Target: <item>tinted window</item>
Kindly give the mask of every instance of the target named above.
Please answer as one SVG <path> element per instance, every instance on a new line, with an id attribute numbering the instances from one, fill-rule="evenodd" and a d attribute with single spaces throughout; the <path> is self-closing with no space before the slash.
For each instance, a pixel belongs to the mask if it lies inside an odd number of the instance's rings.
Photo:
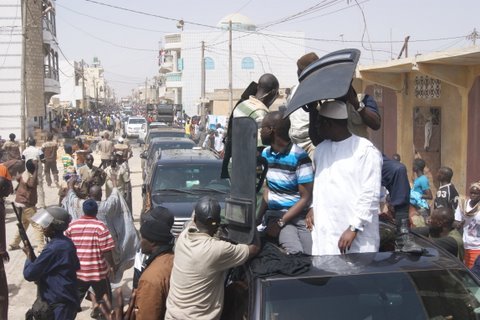
<path id="1" fill-rule="evenodd" d="M 345 276 L 299 280 L 271 281 L 263 287 L 264 300 L 263 319 L 311 319 L 313 315 L 317 315 L 323 319 L 367 319 L 371 320 L 396 319 L 411 319 L 415 320 L 432 319 L 477 319 L 480 312 L 480 288 L 465 270 L 433 270 L 433 271 Z"/>
<path id="2" fill-rule="evenodd" d="M 146 123 L 146 120 L 144 119 L 129 119 L 128 123 L 131 124 L 141 124 Z"/>
<path id="3" fill-rule="evenodd" d="M 185 137 L 185 133 L 181 131 L 160 131 L 154 132 L 150 131 L 148 135 L 146 143 L 147 142 L 148 144 L 150 140 L 154 138 L 163 137 Z"/>
<path id="4" fill-rule="evenodd" d="M 228 179 L 220 179 L 221 165 L 205 165 L 199 164 L 187 165 L 183 164 L 180 166 L 159 166 L 156 171 L 152 190 L 157 191 L 164 189 L 174 189 L 191 190 L 205 188 L 212 188 L 224 192 L 228 192 L 230 188 Z"/>
<path id="5" fill-rule="evenodd" d="M 161 148 L 162 150 L 179 149 L 190 149 L 194 147 L 195 145 L 193 141 L 189 142 L 185 141 L 184 142 L 172 141 L 173 142 L 168 142 L 156 143 L 152 145 L 151 146 L 149 153 L 149 155 L 153 155 L 156 152 Z"/>

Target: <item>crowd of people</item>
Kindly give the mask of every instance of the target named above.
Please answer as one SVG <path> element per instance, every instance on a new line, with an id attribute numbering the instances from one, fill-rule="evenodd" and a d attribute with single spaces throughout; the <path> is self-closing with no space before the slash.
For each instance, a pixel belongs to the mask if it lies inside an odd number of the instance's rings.
<path id="1" fill-rule="evenodd" d="M 323 101 L 315 101 L 287 116 L 285 108 L 275 111 L 269 110 L 279 95 L 279 82 L 273 74 L 263 74 L 253 90 L 248 90 L 233 110 L 232 118 L 251 117 L 258 125 L 257 151 L 267 165 L 266 181 L 260 193 L 257 216 L 258 231 L 252 244 L 234 244 L 217 237 L 221 221 L 221 206 L 214 197 L 207 196 L 200 199 L 193 209 L 192 219 L 176 239 L 171 232 L 175 217 L 165 208 L 158 207 L 151 210 L 137 232 L 133 223 L 129 161 L 133 154 L 127 140 L 122 137 L 113 142 L 110 137 L 121 133 L 120 115 L 108 110 L 97 114 L 71 113 L 60 121 L 64 132 L 97 134 L 105 130 L 95 149 L 87 142 L 78 138 L 73 146 L 66 144 L 61 158 L 63 173 L 57 169 L 58 145 L 50 133 L 40 149 L 31 138 L 22 153 L 13 133 L 2 147 L 4 164 L 0 165 L 0 226 L 3 231 L 0 243 L 0 318 L 8 319 L 8 293 L 3 263 L 9 260 L 5 236 L 5 197 L 13 193 L 13 180 L 16 185 L 14 206 L 20 211 L 24 228 L 32 224 L 36 253 L 24 248 L 27 256 L 23 272 L 25 280 L 38 282 L 39 294 L 31 313 L 47 310 L 51 319 L 74 319 L 85 296 L 92 302 L 92 318 L 114 319 L 221 319 L 224 305 L 225 281 L 228 270 L 243 264 L 261 251 L 260 236 L 276 243 L 285 254 L 327 255 L 380 251 L 380 220 L 393 223 L 399 230 L 406 225 L 429 237 L 472 268 L 480 255 L 480 219 L 477 214 L 480 200 L 480 182 L 472 184 L 467 198 L 462 199 L 452 183 L 453 173 L 449 167 L 441 167 L 436 175 L 440 185 L 434 196 L 425 172 L 427 163 L 418 156 L 413 162 L 414 181 L 410 183 L 406 169 L 398 154 L 391 158 L 381 153 L 369 139 L 368 129 L 377 131 L 382 124 L 376 101 L 369 95 L 357 94 L 351 85 L 345 97 Z M 208 129 L 198 116 L 185 123 L 185 134 L 199 145 L 222 156 L 228 153 L 228 144 L 237 143 L 220 124 Z M 128 308 L 123 310 L 121 283 L 125 271 L 132 267 L 136 256 L 140 257 L 140 264 L 135 266 L 134 286 Z M 59 205 L 45 207 L 44 177 L 48 188 L 59 187 Z M 310 52 L 297 60 L 298 76 L 319 57 Z M 20 250 L 21 234 L 16 234 L 9 245 L 9 250 Z M 99 154 L 100 166 L 95 166 L 94 151 Z M 292 91 L 302 90 L 301 81 Z"/>

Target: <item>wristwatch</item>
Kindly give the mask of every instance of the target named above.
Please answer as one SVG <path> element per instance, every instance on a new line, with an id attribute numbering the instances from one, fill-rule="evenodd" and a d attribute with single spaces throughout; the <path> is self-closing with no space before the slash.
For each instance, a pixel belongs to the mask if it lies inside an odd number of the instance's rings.
<path id="1" fill-rule="evenodd" d="M 285 224 L 285 222 L 281 219 L 280 218 L 277 222 L 278 226 L 281 228 L 283 228 Z"/>
<path id="2" fill-rule="evenodd" d="M 350 225 L 349 228 L 350 232 L 351 231 L 356 233 L 360 230 L 356 228 L 352 225 Z"/>
<path id="3" fill-rule="evenodd" d="M 365 105 L 361 100 L 359 103 L 359 106 L 357 110 L 355 111 L 359 112 L 362 111 L 365 107 Z"/>

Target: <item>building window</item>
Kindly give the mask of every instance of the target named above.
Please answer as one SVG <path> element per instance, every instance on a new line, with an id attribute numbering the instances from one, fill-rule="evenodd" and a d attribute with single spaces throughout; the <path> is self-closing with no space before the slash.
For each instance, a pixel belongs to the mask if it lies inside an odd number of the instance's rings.
<path id="1" fill-rule="evenodd" d="M 204 61 L 205 63 L 205 70 L 211 70 L 215 69 L 215 64 L 213 59 L 209 57 L 205 57 Z"/>
<path id="2" fill-rule="evenodd" d="M 246 57 L 242 59 L 241 64 L 241 68 L 244 69 L 254 69 L 254 60 L 250 57 Z"/>

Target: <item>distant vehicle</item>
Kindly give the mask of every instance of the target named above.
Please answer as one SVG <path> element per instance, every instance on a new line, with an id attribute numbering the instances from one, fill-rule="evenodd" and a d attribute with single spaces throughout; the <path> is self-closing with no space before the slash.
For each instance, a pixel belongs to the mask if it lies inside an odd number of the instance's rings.
<path id="1" fill-rule="evenodd" d="M 170 123 L 168 124 L 173 124 L 176 111 L 175 105 L 171 104 L 160 104 L 157 106 L 157 110 L 156 121 L 161 122 Z"/>
<path id="2" fill-rule="evenodd" d="M 164 122 L 152 122 L 148 124 L 148 130 L 158 128 L 163 128 L 168 127 L 168 124 Z"/>
<path id="3" fill-rule="evenodd" d="M 143 151 L 140 155 L 142 168 L 142 176 L 143 180 L 151 169 L 158 158 L 161 151 L 175 149 L 191 149 L 196 146 L 192 139 L 181 137 L 161 137 L 152 139 L 149 144 L 148 149 Z"/>
<path id="4" fill-rule="evenodd" d="M 173 150 L 162 150 L 159 158 L 147 175 L 142 189 L 143 199 L 143 208 L 141 214 L 141 221 L 144 221 L 144 215 L 148 213 L 154 207 L 161 206 L 169 209 L 176 219 L 172 230 L 175 235 L 179 234 L 183 227 L 184 223 L 190 219 L 194 205 L 200 198 L 206 195 L 214 196 L 220 202 L 223 208 L 225 198 L 230 191 L 230 183 L 228 179 L 220 179 L 220 174 L 222 162 L 216 155 L 206 150 L 184 149 Z"/>
<path id="5" fill-rule="evenodd" d="M 151 139 L 161 137 L 185 137 L 185 133 L 183 129 L 168 127 L 161 127 L 149 130 L 146 132 L 142 130 L 140 132 L 138 141 L 140 145 L 145 144 L 144 150 L 145 148 L 146 150 Z"/>
<path id="6" fill-rule="evenodd" d="M 133 117 L 129 117 L 126 123 L 125 128 L 125 132 L 128 138 L 129 137 L 138 137 L 142 127 L 142 125 L 146 124 L 146 119 L 142 117 L 132 116 Z"/>

